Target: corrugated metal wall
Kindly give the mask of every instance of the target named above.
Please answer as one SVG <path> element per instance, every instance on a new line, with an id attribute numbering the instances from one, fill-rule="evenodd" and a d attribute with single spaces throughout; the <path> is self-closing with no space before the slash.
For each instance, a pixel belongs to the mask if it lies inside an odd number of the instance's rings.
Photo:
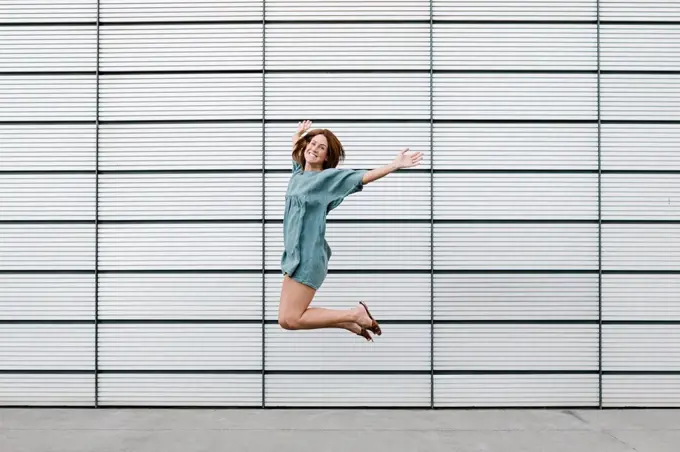
<path id="1" fill-rule="evenodd" d="M 0 405 L 169 406 L 408 406 L 431 407 L 514 406 L 680 406 L 680 4 L 666 1 L 572 0 L 234 1 L 140 0 L 0 1 Z M 349 152 L 344 167 L 371 168 L 388 163 L 402 146 L 426 152 L 423 164 L 370 185 L 329 216 L 328 239 L 334 251 L 328 278 L 316 297 L 319 305 L 342 308 L 367 299 L 386 332 L 371 345 L 341 330 L 290 332 L 275 323 L 281 278 L 283 194 L 290 175 L 290 136 L 303 118 L 335 131 Z"/>

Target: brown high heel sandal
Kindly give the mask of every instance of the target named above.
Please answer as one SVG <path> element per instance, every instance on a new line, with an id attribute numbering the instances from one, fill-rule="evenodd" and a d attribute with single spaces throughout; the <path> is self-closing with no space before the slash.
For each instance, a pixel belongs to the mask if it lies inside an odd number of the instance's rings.
<path id="1" fill-rule="evenodd" d="M 369 330 L 375 334 L 379 335 L 380 337 L 381 333 L 381 329 L 378 323 L 373 317 L 368 309 L 366 305 L 363 301 L 358 302 L 363 306 L 373 323 L 372 324 L 368 329 Z"/>
<path id="2" fill-rule="evenodd" d="M 373 339 L 368 332 L 368 330 L 364 328 L 362 328 L 360 333 L 354 333 L 356 334 L 365 338 L 366 338 L 367 341 L 373 342 Z"/>

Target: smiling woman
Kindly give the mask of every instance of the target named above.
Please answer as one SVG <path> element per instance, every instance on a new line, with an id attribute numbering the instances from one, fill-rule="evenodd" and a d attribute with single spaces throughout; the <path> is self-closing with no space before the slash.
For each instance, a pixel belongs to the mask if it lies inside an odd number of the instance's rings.
<path id="1" fill-rule="evenodd" d="M 281 259 L 281 269 L 284 275 L 279 306 L 279 325 L 287 329 L 343 328 L 372 341 L 369 331 L 378 335 L 382 333 L 378 324 L 371 315 L 365 303 L 360 301 L 356 308 L 345 310 L 334 310 L 309 307 L 314 295 L 325 279 L 332 251 L 325 238 L 327 212 L 339 206 L 346 197 L 363 189 L 363 185 L 378 179 L 398 169 L 417 166 L 422 159 L 422 152 L 407 154 L 408 148 L 402 149 L 390 164 L 371 170 L 337 169 L 337 164 L 346 157 L 342 144 L 332 132 L 326 129 L 316 129 L 304 134 L 311 125 L 310 120 L 298 124 L 298 131 L 293 135 L 292 172 L 286 193 L 283 228 L 284 250 Z"/>

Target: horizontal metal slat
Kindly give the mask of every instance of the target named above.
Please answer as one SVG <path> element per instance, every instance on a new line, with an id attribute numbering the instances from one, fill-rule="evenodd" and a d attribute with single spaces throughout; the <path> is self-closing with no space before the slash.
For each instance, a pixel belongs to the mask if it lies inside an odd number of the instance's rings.
<path id="1" fill-rule="evenodd" d="M 568 69 L 593 70 L 597 68 L 596 39 L 597 33 L 596 24 L 589 25 L 559 24 L 544 25 L 528 24 L 435 24 L 433 28 L 433 69 L 438 70 L 448 69 L 541 70 Z"/>
<path id="2" fill-rule="evenodd" d="M 680 371 L 680 325 L 604 325 L 602 332 L 602 368 L 606 371 Z"/>
<path id="3" fill-rule="evenodd" d="M 430 375 L 391 375 L 387 377 L 383 375 L 329 375 L 297 374 L 295 375 L 267 375 L 265 386 L 265 402 L 267 406 L 311 407 L 334 406 L 340 407 L 353 406 L 396 407 L 430 406 Z"/>
<path id="4" fill-rule="evenodd" d="M 94 275 L 66 274 L 0 274 L 0 320 L 57 320 L 61 319 L 80 320 L 89 320 L 94 318 L 95 292 L 95 284 Z"/>
<path id="5" fill-rule="evenodd" d="M 657 320 L 661 321 L 668 320 L 680 321 L 680 275 L 665 275 L 603 275 L 602 282 L 602 319 L 607 320 L 633 320 L 648 321 Z"/>
<path id="6" fill-rule="evenodd" d="M 99 376 L 99 405 L 154 406 L 261 406 L 262 376 L 255 374 L 162 374 L 158 373 L 118 374 L 109 374 L 105 373 Z"/>
<path id="7" fill-rule="evenodd" d="M 126 274 L 99 274 L 99 319 L 162 319 L 205 320 L 228 319 L 260 319 L 262 311 L 262 274 L 201 274 L 193 273 L 175 274 L 160 273 Z"/>
<path id="8" fill-rule="evenodd" d="M 94 368 L 94 325 L 64 325 L 58 324 L 44 325 L 3 324 L 0 328 L 0 370 L 25 369 L 68 370 L 90 370 Z"/>
<path id="9" fill-rule="evenodd" d="M 598 319 L 598 275 L 552 274 L 525 275 L 521 274 L 434 274 L 434 316 L 436 320 L 537 320 Z"/>
<path id="10" fill-rule="evenodd" d="M 101 226 L 99 232 L 99 268 L 103 270 L 125 269 L 129 270 L 146 269 L 162 270 L 167 269 L 261 269 L 262 228 L 246 224 L 231 224 L 195 223 L 183 224 L 167 223 L 165 224 L 109 224 Z"/>
<path id="11" fill-rule="evenodd" d="M 100 76 L 100 120 L 164 119 L 260 119 L 262 112 L 262 74 L 170 74 L 104 75 Z"/>
<path id="12" fill-rule="evenodd" d="M 103 370 L 145 370 L 156 369 L 160 370 L 173 369 L 223 369 L 232 370 L 261 368 L 262 342 L 261 324 L 172 325 L 154 324 L 104 324 L 99 326 L 99 367 Z"/>
<path id="13" fill-rule="evenodd" d="M 262 216 L 262 178 L 260 174 L 205 174 L 123 175 L 100 175 L 99 180 L 99 218 L 103 220 L 164 219 L 255 219 Z"/>
<path id="14" fill-rule="evenodd" d="M 10 23 L 29 22 L 48 22 L 63 21 L 92 22 L 96 20 L 97 12 L 97 4 L 91 0 L 70 0 L 66 1 L 62 0 L 5 0 L 3 3 L 2 17 L 0 21 Z"/>
<path id="15" fill-rule="evenodd" d="M 16 374 L 0 374 L 0 406 L 94 406 L 95 389 L 95 379 L 94 374 L 87 375 L 67 374 Z"/>
<path id="16" fill-rule="evenodd" d="M 601 119 L 606 120 L 680 120 L 680 75 L 670 74 L 658 75 L 603 74 L 601 78 Z"/>
<path id="17" fill-rule="evenodd" d="M 178 70 L 221 69 L 226 70 L 257 69 L 261 70 L 263 45 L 261 24 L 244 24 L 222 25 L 207 24 L 195 25 L 103 25 L 100 30 L 100 69 L 104 71 L 115 70 Z"/>
<path id="18" fill-rule="evenodd" d="M 680 153 L 676 152 L 680 145 L 680 125 L 676 124 L 602 124 L 601 148 L 602 168 L 614 170 L 680 170 Z"/>
<path id="19" fill-rule="evenodd" d="M 529 3 L 521 0 L 458 0 L 454 2 L 446 0 L 433 0 L 433 11 L 436 19 L 457 20 L 463 19 L 470 20 L 477 19 L 494 20 L 596 20 L 596 4 L 591 1 L 581 0 L 560 1 L 556 0 L 534 0 Z"/>
<path id="20" fill-rule="evenodd" d="M 322 117 L 330 120 L 343 118 L 364 119 L 379 117 L 386 119 L 408 118 L 413 119 L 429 119 L 429 73 L 415 74 L 408 73 L 400 74 L 334 74 L 330 73 L 302 74 L 271 74 L 266 81 L 265 115 L 271 119 L 287 119 L 293 117 Z M 320 103 L 309 101 L 316 98 L 324 100 Z M 300 96 L 300 87 L 304 87 L 304 96 Z"/>
<path id="21" fill-rule="evenodd" d="M 438 220 L 445 219 L 571 219 L 597 219 L 597 188 L 598 180 L 596 174 L 553 174 L 549 175 L 531 174 L 434 174 L 434 218 Z"/>
<path id="22" fill-rule="evenodd" d="M 680 266 L 680 229 L 677 224 L 655 224 L 651 225 L 639 224 L 602 224 L 602 268 L 609 270 L 677 270 Z"/>
<path id="23" fill-rule="evenodd" d="M 434 375 L 434 407 L 498 407 L 507 406 L 511 407 L 562 406 L 598 406 L 598 388 L 599 384 L 597 375 L 555 375 Z"/>
<path id="24" fill-rule="evenodd" d="M 435 325 L 434 349 L 436 370 L 553 370 L 557 371 L 570 370 L 598 370 L 598 325 L 466 325 Z"/>
<path id="25" fill-rule="evenodd" d="M 537 225 L 525 224 L 521 225 L 503 224 L 443 224 L 439 223 L 434 225 L 434 268 L 445 269 L 466 269 L 471 270 L 486 269 L 597 269 L 597 225 L 587 224 L 543 224 Z"/>

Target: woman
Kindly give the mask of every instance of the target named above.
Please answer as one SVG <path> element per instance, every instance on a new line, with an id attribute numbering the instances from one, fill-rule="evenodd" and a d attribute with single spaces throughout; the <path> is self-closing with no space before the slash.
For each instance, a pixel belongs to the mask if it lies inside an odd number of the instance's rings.
<path id="1" fill-rule="evenodd" d="M 372 337 L 368 331 L 381 335 L 380 326 L 371 315 L 365 303 L 360 302 L 356 308 L 345 310 L 334 310 L 308 307 L 325 278 L 331 253 L 331 249 L 325 239 L 326 217 L 329 211 L 339 206 L 345 197 L 363 189 L 363 185 L 377 180 L 398 169 L 417 166 L 422 159 L 422 152 L 407 154 L 408 148 L 401 150 L 391 164 L 372 170 L 337 169 L 337 164 L 346 157 L 341 143 L 333 133 L 326 129 L 316 129 L 305 134 L 311 125 L 311 121 L 304 121 L 298 124 L 298 129 L 293 137 L 292 172 L 287 191 L 283 227 L 284 231 L 284 249 L 281 260 L 281 268 L 284 275 L 280 300 L 278 318 L 279 325 L 285 329 L 343 328 L 372 342 Z"/>

